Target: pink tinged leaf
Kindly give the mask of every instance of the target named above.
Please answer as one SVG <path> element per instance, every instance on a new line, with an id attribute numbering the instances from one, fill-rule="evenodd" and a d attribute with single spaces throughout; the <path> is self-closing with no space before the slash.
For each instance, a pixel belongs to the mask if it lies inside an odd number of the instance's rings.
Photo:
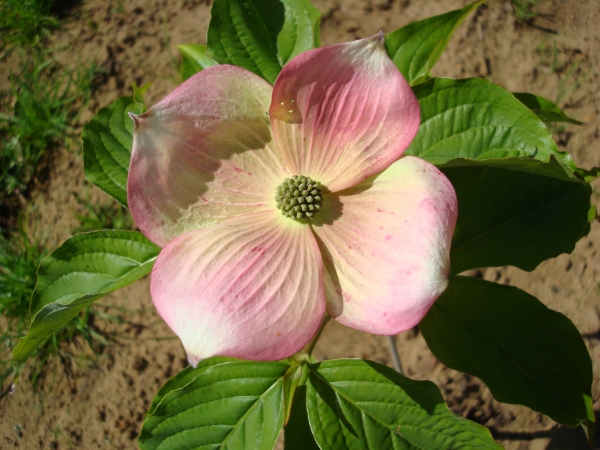
<path id="1" fill-rule="evenodd" d="M 159 313 L 181 340 L 187 352 L 190 363 L 194 365 L 200 360 L 215 355 L 219 355 L 257 360 L 278 360 L 297 352 L 311 339 L 318 327 L 325 310 L 325 301 L 322 260 L 317 243 L 309 227 L 285 218 L 279 212 L 269 211 L 237 217 L 208 228 L 192 231 L 173 240 L 162 250 L 155 264 L 151 277 L 151 292 L 153 301 Z"/>
<path id="2" fill-rule="evenodd" d="M 220 65 L 206 69 L 189 79 L 146 113 L 136 118 L 132 156 L 128 182 L 128 202 L 133 216 L 140 230 L 151 240 L 162 247 L 174 238 L 189 231 L 218 223 L 229 218 L 256 211 L 275 209 L 274 188 L 289 174 L 273 141 L 269 125 L 268 111 L 272 90 L 271 86 L 256 75 L 235 66 Z"/>
<path id="3" fill-rule="evenodd" d="M 350 189 L 334 194 L 326 194 L 322 212 L 313 222 L 313 229 L 318 238 L 325 265 L 325 281 L 329 313 L 343 324 L 365 331 L 378 334 L 394 334 L 409 329 L 418 323 L 447 286 L 450 266 L 449 257 L 451 242 L 457 216 L 457 199 L 451 183 L 435 166 L 423 160 L 406 155 L 383 172 Z"/>
<path id="4" fill-rule="evenodd" d="M 400 157 L 415 136 L 420 122 L 420 111 L 418 102 L 410 87 L 388 56 L 383 43 L 383 33 L 374 37 L 312 50 L 301 54 L 284 67 L 275 84 L 270 112 L 274 137 L 291 172 L 308 176 L 321 182 L 332 192 L 348 188 L 385 169 Z"/>

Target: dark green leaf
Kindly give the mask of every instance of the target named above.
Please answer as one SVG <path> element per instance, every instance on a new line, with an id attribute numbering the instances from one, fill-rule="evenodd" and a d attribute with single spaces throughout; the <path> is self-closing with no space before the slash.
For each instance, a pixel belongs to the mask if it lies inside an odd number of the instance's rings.
<path id="1" fill-rule="evenodd" d="M 431 17 L 421 21 L 412 23 L 387 35 L 385 39 L 386 47 L 390 57 L 409 83 L 413 85 L 424 81 L 430 78 L 430 71 L 445 49 L 452 35 L 469 14 L 487 0 L 479 0 L 461 9 L 452 11 L 448 13 Z"/>
<path id="2" fill-rule="evenodd" d="M 307 404 L 308 416 L 315 438 L 322 450 L 396 449 L 402 448 L 438 449 L 502 449 L 494 440 L 487 429 L 473 422 L 457 417 L 449 411 L 438 388 L 432 382 L 411 380 L 385 366 L 372 362 L 360 360 L 332 360 L 312 365 L 308 383 Z"/>
<path id="3" fill-rule="evenodd" d="M 35 349 L 60 328 L 97 299 L 130 284 L 149 273 L 159 252 L 159 248 L 144 237 L 140 232 L 109 230 L 79 234 L 71 237 L 60 247 L 42 261 L 37 273 L 37 284 L 32 296 L 30 309 L 32 317 L 29 332 L 12 351 L 15 364 L 15 377 L 17 377 L 27 359 Z"/>
<path id="4" fill-rule="evenodd" d="M 306 404 L 307 387 L 305 384 L 297 387 L 289 421 L 284 427 L 285 439 L 285 450 L 321 450 L 315 440 L 309 423 Z"/>
<path id="5" fill-rule="evenodd" d="M 185 81 L 195 74 L 211 66 L 218 64 L 216 61 L 206 55 L 207 50 L 205 45 L 185 44 L 187 45 L 176 45 L 182 56 L 182 60 L 181 71 L 182 81 Z"/>
<path id="6" fill-rule="evenodd" d="M 441 362 L 454 369 L 474 375 L 482 379 L 498 401 L 523 405 L 547 415 L 556 421 L 574 427 L 585 421 L 593 427 L 594 415 L 592 408 L 591 387 L 593 377 L 591 361 L 584 342 L 577 329 L 568 318 L 548 308 L 532 296 L 516 288 L 473 278 L 451 277 L 449 286 L 420 324 L 420 328 L 430 349 Z"/>
<path id="7" fill-rule="evenodd" d="M 320 12 L 312 6 L 309 0 L 214 0 L 208 32 L 208 55 L 220 63 L 237 65 L 255 73 L 273 84 L 282 67 L 293 57 L 305 51 L 320 46 L 319 34 Z"/>
<path id="8" fill-rule="evenodd" d="M 583 125 L 584 123 L 568 117 L 557 105 L 542 97 L 528 93 L 514 93 L 514 96 L 537 115 L 544 123 L 559 122 L 563 122 L 578 125 Z"/>
<path id="9" fill-rule="evenodd" d="M 414 90 L 421 106 L 421 125 L 415 138 L 407 150 L 407 154 L 418 156 L 438 165 L 444 164 L 451 160 L 459 158 L 482 160 L 509 158 L 533 158 L 547 163 L 552 155 L 561 162 L 569 175 L 587 179 L 596 175 L 577 168 L 569 154 L 559 151 L 546 127 L 533 112 L 516 99 L 510 92 L 483 79 L 469 79 L 457 80 L 442 78 L 435 78 L 427 82 L 416 86 Z"/>
<path id="10" fill-rule="evenodd" d="M 120 98 L 107 107 L 100 109 L 94 118 L 84 126 L 82 134 L 85 174 L 88 180 L 125 206 L 127 206 L 127 177 L 132 147 L 134 123 L 127 113 L 142 114 L 146 107 L 134 101 L 132 96 Z"/>
<path id="11" fill-rule="evenodd" d="M 284 417 L 283 378 L 290 365 L 277 362 L 227 361 L 211 360 L 203 363 L 196 369 L 186 369 L 180 380 L 169 381 L 160 392 L 161 399 L 152 403 L 157 406 L 146 416 L 138 442 L 142 450 L 157 449 L 212 448 L 272 450 L 282 427 Z M 167 392 L 171 387 L 177 390 Z"/>
<path id="12" fill-rule="evenodd" d="M 484 161 L 455 160 L 442 167 L 443 173 L 450 179 L 457 193 L 459 215 L 452 243 L 451 258 L 452 274 L 473 268 L 493 266 L 513 265 L 525 270 L 532 270 L 542 261 L 573 250 L 578 240 L 590 231 L 589 219 L 591 188 L 589 184 L 567 178 L 561 165 L 552 157 L 550 163 L 543 163 L 537 160 L 516 158 Z"/>

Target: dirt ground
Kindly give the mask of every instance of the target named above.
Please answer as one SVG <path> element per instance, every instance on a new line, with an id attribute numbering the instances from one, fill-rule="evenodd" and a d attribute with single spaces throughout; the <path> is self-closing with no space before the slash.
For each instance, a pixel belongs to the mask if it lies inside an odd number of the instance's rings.
<path id="1" fill-rule="evenodd" d="M 47 368 L 40 394 L 34 393 L 25 371 L 14 394 L 0 398 L 0 448 L 41 449 L 133 449 L 148 405 L 159 387 L 187 364 L 182 347 L 152 308 L 147 278 L 104 299 L 99 303 L 126 308 L 125 324 L 106 323 L 107 330 L 117 332 L 117 341 L 102 355 L 65 366 L 56 360 Z M 578 164 L 587 168 L 600 165 L 600 0 L 540 0 L 533 10 L 540 14 L 527 23 L 514 18 L 509 0 L 491 0 L 463 23 L 433 72 L 435 76 L 484 77 L 513 91 L 532 92 L 560 102 L 570 116 L 588 123 L 581 127 L 569 126 L 554 130 L 560 147 L 570 151 Z M 73 9 L 62 32 L 55 37 L 57 44 L 67 44 L 60 57 L 73 63 L 97 60 L 104 75 L 82 120 L 89 120 L 97 109 L 130 92 L 129 85 L 155 80 L 145 99 L 151 106 L 178 84 L 178 57 L 175 43 L 205 43 L 211 2 L 202 0 L 88 0 Z M 429 379 L 436 382 L 453 412 L 489 427 L 495 438 L 507 449 L 589 449 L 582 430 L 566 428 L 524 407 L 496 403 L 484 385 L 473 377 L 446 368 L 429 352 L 421 335 L 414 329 L 395 338 L 407 376 L 417 379 Z M 580 241 L 574 252 L 545 262 L 530 274 L 514 268 L 494 268 L 478 273 L 487 279 L 518 286 L 569 317 L 581 331 L 593 359 L 595 411 L 600 415 L 600 223 L 594 221 L 590 235 Z M 313 0 L 322 13 L 322 40 L 325 45 L 395 30 L 405 24 L 467 5 L 468 0 Z M 32 208 L 41 219 L 36 229 L 57 247 L 77 224 L 75 213 L 80 208 L 72 193 L 89 194 L 93 200 L 105 200 L 104 194 L 84 181 L 82 153 L 64 150 L 52 170 L 48 191 L 35 194 Z M 365 357 L 385 364 L 391 364 L 386 339 L 346 328 L 332 321 L 327 327 L 314 355 L 319 359 L 343 357 Z M 599 203 L 596 190 L 592 201 Z"/>

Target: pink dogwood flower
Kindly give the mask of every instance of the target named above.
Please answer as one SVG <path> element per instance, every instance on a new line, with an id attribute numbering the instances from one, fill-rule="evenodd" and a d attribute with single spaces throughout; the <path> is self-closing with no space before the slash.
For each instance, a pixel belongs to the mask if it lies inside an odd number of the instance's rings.
<path id="1" fill-rule="evenodd" d="M 128 185 L 128 202 L 139 229 L 162 249 L 151 275 L 151 295 L 158 312 L 181 339 L 191 364 L 215 354 L 257 360 L 279 360 L 300 351 L 314 335 L 326 311 L 345 325 L 376 334 L 395 334 L 417 325 L 448 284 L 450 246 L 457 215 L 457 197 L 448 179 L 432 164 L 412 156 L 401 157 L 418 130 L 420 119 L 419 105 L 408 84 L 386 54 L 382 33 L 370 38 L 308 51 L 288 62 L 273 85 L 239 67 L 223 65 L 212 66 L 190 78 L 149 111 L 133 118 L 136 124 Z"/>

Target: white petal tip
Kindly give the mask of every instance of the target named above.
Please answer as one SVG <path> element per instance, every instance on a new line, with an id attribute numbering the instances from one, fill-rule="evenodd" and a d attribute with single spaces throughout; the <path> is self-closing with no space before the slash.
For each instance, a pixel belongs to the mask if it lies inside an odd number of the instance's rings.
<path id="1" fill-rule="evenodd" d="M 381 29 L 377 34 L 372 37 L 373 41 L 381 45 L 382 46 L 384 46 L 385 42 L 385 38 L 384 33 Z"/>

